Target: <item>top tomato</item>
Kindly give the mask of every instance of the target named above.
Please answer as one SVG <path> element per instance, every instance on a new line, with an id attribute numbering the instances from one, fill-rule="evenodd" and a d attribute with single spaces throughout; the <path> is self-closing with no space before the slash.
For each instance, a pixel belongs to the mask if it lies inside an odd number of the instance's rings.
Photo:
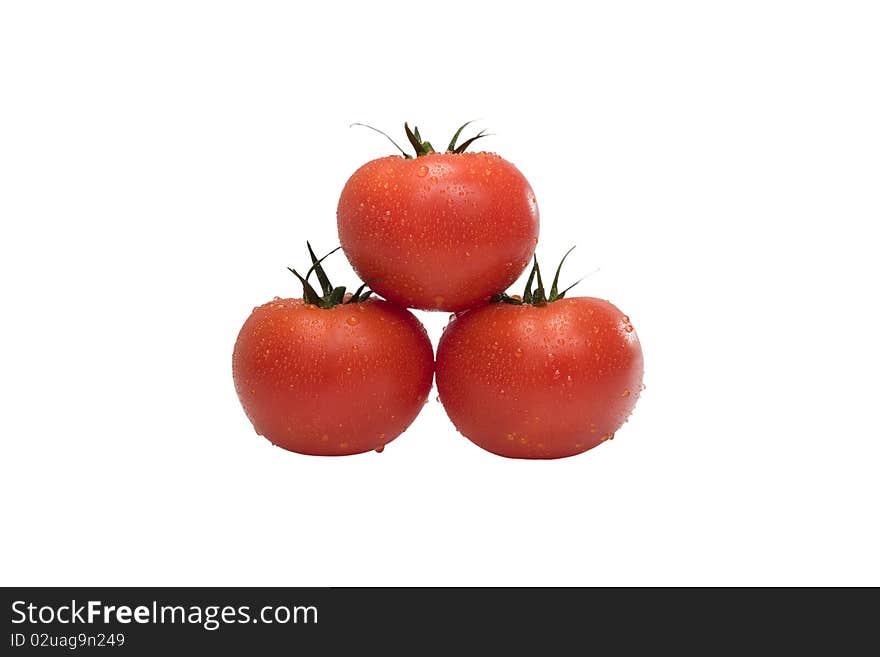
<path id="1" fill-rule="evenodd" d="M 446 153 L 438 153 L 407 126 L 407 132 L 418 156 L 390 156 L 370 161 L 357 170 L 346 183 L 339 200 L 337 218 L 340 243 L 357 274 L 381 296 L 403 306 L 428 310 L 459 311 L 479 305 L 507 288 L 521 274 L 533 254 L 538 237 L 539 215 L 534 194 L 528 182 L 515 166 L 493 153 L 463 153 L 471 139 L 456 148 L 454 137 Z"/>

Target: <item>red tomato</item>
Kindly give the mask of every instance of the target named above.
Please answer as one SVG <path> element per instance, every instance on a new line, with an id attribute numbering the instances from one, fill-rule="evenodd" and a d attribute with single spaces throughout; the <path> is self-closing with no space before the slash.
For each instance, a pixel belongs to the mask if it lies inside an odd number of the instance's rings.
<path id="1" fill-rule="evenodd" d="M 438 345 L 436 368 L 437 386 L 444 409 L 460 432 L 482 448 L 503 456 L 536 459 L 558 458 L 582 453 L 612 438 L 631 413 L 642 389 L 643 359 L 640 344 L 629 318 L 608 301 L 583 296 L 533 305 L 526 304 L 494 303 L 460 314 L 445 330 Z"/>
<path id="2" fill-rule="evenodd" d="M 433 376 L 433 351 L 424 327 L 410 312 L 378 299 L 322 307 L 297 299 L 277 299 L 254 309 L 240 331 L 233 352 L 233 378 L 240 401 L 255 430 L 276 445 L 295 452 L 318 455 L 343 455 L 380 450 L 408 427 L 426 402 Z M 351 300 L 340 293 L 338 301 Z"/>
<path id="3" fill-rule="evenodd" d="M 354 173 L 344 187 L 338 203 L 337 222 L 341 246 L 358 275 L 383 297 L 403 306 L 431 310 L 460 311 L 485 302 L 515 281 L 528 263 L 538 239 L 539 217 L 535 196 L 528 182 L 513 164 L 490 152 L 464 153 L 451 149 L 443 154 L 428 150 L 414 158 L 390 156 L 368 162 Z"/>

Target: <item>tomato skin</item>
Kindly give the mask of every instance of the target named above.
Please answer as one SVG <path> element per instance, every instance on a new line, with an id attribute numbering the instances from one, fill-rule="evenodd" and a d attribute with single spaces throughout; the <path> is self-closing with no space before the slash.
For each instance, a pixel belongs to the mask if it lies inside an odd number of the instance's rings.
<path id="1" fill-rule="evenodd" d="M 437 386 L 443 406 L 458 430 L 474 443 L 491 452 L 508 457 L 535 459 L 561 458 L 584 452 L 611 438 L 630 415 L 642 390 L 643 358 L 640 343 L 628 318 L 608 301 L 585 297 L 563 299 L 541 306 L 494 303 L 461 314 L 447 326 L 438 344 L 436 368 Z"/>
<path id="2" fill-rule="evenodd" d="M 410 312 L 378 299 L 322 309 L 298 299 L 277 299 L 256 308 L 241 328 L 233 352 L 233 377 L 237 394 L 257 433 L 289 451 L 315 455 L 344 455 L 379 450 L 410 426 L 428 398 L 433 376 L 433 351 L 424 327 Z"/>
<path id="3" fill-rule="evenodd" d="M 534 193 L 523 175 L 510 163 L 491 152 L 460 153 L 436 153 L 409 159 L 393 155 L 366 163 L 351 176 L 342 191 L 337 210 L 337 223 L 341 246 L 359 277 L 380 295 L 402 306 L 430 310 L 461 311 L 485 302 L 515 281 L 529 262 L 538 239 L 539 215 Z"/>

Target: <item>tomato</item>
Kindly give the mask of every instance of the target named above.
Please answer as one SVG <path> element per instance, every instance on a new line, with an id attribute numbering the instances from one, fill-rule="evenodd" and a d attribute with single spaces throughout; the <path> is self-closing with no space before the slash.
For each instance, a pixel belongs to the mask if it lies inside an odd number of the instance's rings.
<path id="1" fill-rule="evenodd" d="M 507 303 L 492 303 L 461 314 L 446 327 L 438 345 L 436 368 L 437 386 L 443 406 L 460 433 L 484 449 L 503 456 L 534 459 L 560 458 L 584 452 L 612 438 L 633 410 L 642 390 L 643 356 L 638 338 L 629 318 L 608 301 L 588 297 L 564 298 L 564 294 L 545 297 L 541 286 L 540 299 L 503 297 Z"/>
<path id="2" fill-rule="evenodd" d="M 456 148 L 454 137 L 447 152 L 439 154 L 407 128 L 418 157 L 389 156 L 370 161 L 357 170 L 345 184 L 338 203 L 337 220 L 340 243 L 354 269 L 378 294 L 400 305 L 428 310 L 460 311 L 485 302 L 515 281 L 527 265 L 538 241 L 539 214 L 535 196 L 527 180 L 514 165 L 493 153 L 462 151 L 473 139 Z"/>
<path id="3" fill-rule="evenodd" d="M 410 426 L 428 398 L 433 376 L 433 351 L 424 327 L 409 311 L 364 294 L 344 295 L 344 288 L 332 288 L 329 283 L 322 298 L 313 291 L 304 294 L 306 299 L 276 299 L 255 308 L 243 325 L 234 346 L 232 362 L 234 385 L 242 405 L 256 432 L 286 450 L 312 455 L 346 455 L 381 449 Z"/>

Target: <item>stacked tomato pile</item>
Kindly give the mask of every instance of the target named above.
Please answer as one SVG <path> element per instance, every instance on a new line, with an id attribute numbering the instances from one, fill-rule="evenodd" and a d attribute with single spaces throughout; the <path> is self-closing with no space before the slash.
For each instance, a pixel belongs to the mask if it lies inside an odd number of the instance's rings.
<path id="1" fill-rule="evenodd" d="M 445 152 L 438 152 L 414 129 L 404 128 L 415 153 L 390 156 L 365 163 L 347 182 L 338 201 L 337 218 L 341 248 L 364 283 L 351 293 L 331 283 L 321 258 L 308 246 L 311 265 L 304 275 L 291 269 L 304 288 L 302 299 L 277 299 L 256 308 L 241 329 L 233 351 L 233 376 L 237 394 L 256 431 L 280 447 L 304 454 L 343 455 L 382 449 L 410 425 L 428 399 L 435 372 L 441 402 L 456 428 L 475 444 L 499 455 L 523 458 L 559 458 L 584 452 L 613 437 L 631 413 L 642 389 L 643 359 L 640 345 L 630 319 L 608 301 L 587 297 L 570 297 L 559 287 L 560 263 L 548 289 L 533 253 L 538 240 L 539 216 L 533 189 L 515 166 L 493 153 L 466 151 L 484 132 L 458 143 L 464 125 L 455 133 Z M 454 312 L 438 344 L 436 359 L 425 328 L 407 308 Z M 532 262 L 524 294 L 511 296 L 504 292 Z"/>

